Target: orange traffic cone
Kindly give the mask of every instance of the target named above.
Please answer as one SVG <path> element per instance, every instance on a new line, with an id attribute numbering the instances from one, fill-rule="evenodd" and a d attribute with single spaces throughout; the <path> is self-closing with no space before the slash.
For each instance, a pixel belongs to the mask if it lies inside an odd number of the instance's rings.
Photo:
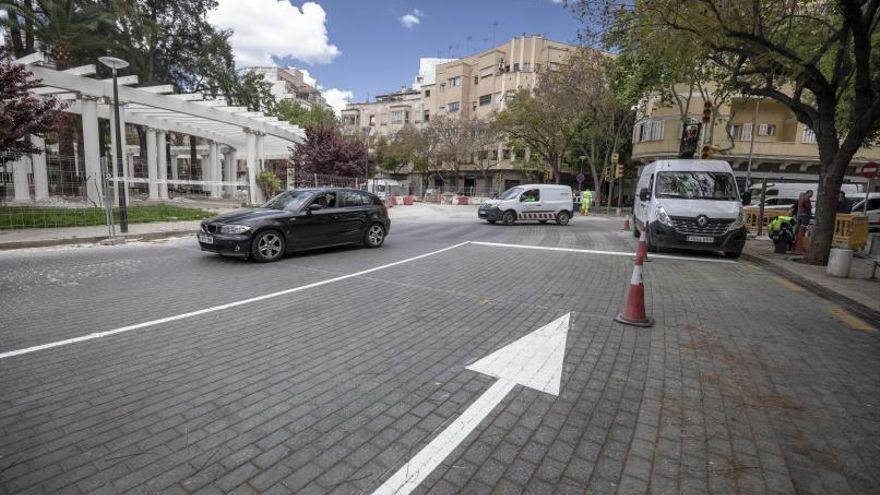
<path id="1" fill-rule="evenodd" d="M 800 226 L 796 232 L 794 245 L 791 251 L 795 254 L 804 254 L 805 250 L 804 243 L 805 226 Z"/>
<path id="2" fill-rule="evenodd" d="M 646 234 L 645 230 L 641 230 L 639 239 L 637 244 L 636 259 L 639 259 L 643 262 L 647 262 L 651 261 L 648 257 L 648 252 L 647 245 Z"/>
<path id="3" fill-rule="evenodd" d="M 642 262 L 641 258 L 637 257 L 634 264 L 634 268 L 631 280 L 631 284 L 627 292 L 627 297 L 624 310 L 615 317 L 613 320 L 623 324 L 641 327 L 649 327 L 653 326 L 654 322 L 653 318 L 648 317 L 646 313 L 644 301 L 644 288 L 642 276 Z"/>
<path id="4" fill-rule="evenodd" d="M 630 230 L 631 226 L 630 225 L 629 216 L 626 216 L 625 219 L 622 230 L 626 231 Z"/>

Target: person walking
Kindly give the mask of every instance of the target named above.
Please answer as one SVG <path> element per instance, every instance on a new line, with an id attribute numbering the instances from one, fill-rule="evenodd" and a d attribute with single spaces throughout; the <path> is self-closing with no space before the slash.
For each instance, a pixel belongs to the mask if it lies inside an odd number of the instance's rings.
<path id="1" fill-rule="evenodd" d="M 851 203 L 847 200 L 844 192 L 840 190 L 839 194 L 836 209 L 836 213 L 842 213 L 846 214 L 851 213 Z"/>

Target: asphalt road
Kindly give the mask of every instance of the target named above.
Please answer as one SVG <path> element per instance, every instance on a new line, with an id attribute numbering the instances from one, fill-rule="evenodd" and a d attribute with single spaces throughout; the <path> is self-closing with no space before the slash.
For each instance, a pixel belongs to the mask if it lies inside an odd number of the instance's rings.
<path id="1" fill-rule="evenodd" d="M 234 492 L 239 493 L 373 493 L 493 387 L 496 378 L 465 367 L 569 313 L 558 395 L 516 384 L 419 484 L 415 493 L 747 492 L 864 493 L 880 489 L 880 347 L 877 333 L 850 329 L 842 309 L 751 264 L 709 256 L 656 257 L 645 266 L 646 304 L 657 325 L 648 329 L 623 326 L 611 320 L 623 305 L 632 270 L 634 240 L 617 219 L 576 217 L 568 227 L 545 225 L 490 226 L 466 215 L 440 217 L 412 215 L 396 219 L 382 249 L 334 249 L 290 256 L 264 266 L 200 252 L 193 238 L 121 246 L 27 250 L 0 254 L 0 493 Z M 588 252 L 515 248 L 504 244 L 584 250 Z"/>

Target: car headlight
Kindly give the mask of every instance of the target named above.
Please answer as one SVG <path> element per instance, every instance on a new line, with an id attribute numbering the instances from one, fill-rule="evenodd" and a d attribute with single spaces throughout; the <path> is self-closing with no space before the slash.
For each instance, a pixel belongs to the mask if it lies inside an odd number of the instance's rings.
<path id="1" fill-rule="evenodd" d="M 735 220 L 728 225 L 727 231 L 731 231 L 741 229 L 744 225 L 744 216 L 742 210 L 740 210 Z"/>
<path id="2" fill-rule="evenodd" d="M 222 225 L 221 228 L 221 234 L 242 234 L 252 229 L 251 227 L 242 225 Z"/>
<path id="3" fill-rule="evenodd" d="M 658 205 L 656 212 L 657 220 L 661 223 L 670 227 L 674 227 L 673 223 L 671 219 L 663 207 L 663 206 Z"/>

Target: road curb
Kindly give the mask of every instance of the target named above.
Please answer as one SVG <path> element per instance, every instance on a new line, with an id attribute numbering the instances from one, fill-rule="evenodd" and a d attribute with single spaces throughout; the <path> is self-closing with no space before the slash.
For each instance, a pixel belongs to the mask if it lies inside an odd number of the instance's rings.
<path id="1" fill-rule="evenodd" d="M 743 252 L 741 258 L 754 263 L 769 271 L 805 288 L 810 291 L 826 299 L 842 306 L 860 318 L 880 329 L 880 312 L 842 294 L 827 288 L 780 266 L 770 262 L 763 258 Z"/>
<path id="2" fill-rule="evenodd" d="M 107 239 L 109 236 L 94 236 L 90 237 L 82 237 L 25 241 L 6 241 L 0 242 L 0 251 L 30 248 L 48 247 L 65 245 L 80 244 L 90 244 L 99 243 Z M 189 230 L 179 230 L 163 232 L 152 232 L 137 234 L 124 234 L 115 236 L 127 241 L 144 240 L 154 240 L 180 236 L 183 235 L 195 235 L 199 230 L 191 229 Z"/>

